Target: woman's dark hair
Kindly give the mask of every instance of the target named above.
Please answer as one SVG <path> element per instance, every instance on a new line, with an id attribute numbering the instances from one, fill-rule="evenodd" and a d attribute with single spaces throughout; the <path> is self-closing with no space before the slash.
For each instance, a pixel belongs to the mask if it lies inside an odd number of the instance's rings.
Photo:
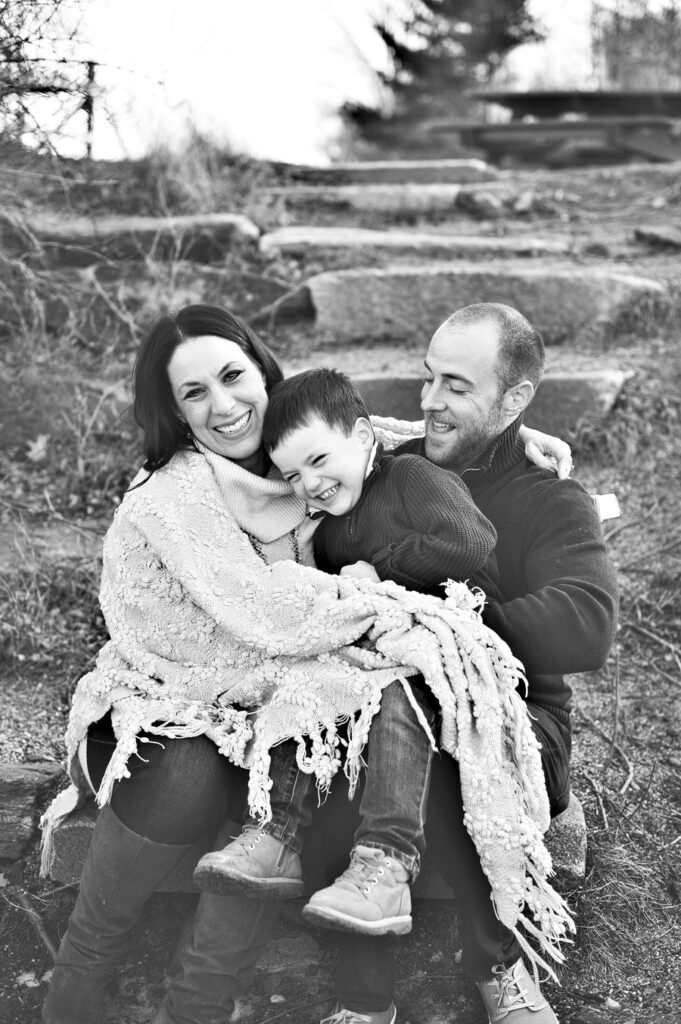
<path id="1" fill-rule="evenodd" d="M 151 473 L 167 464 L 179 447 L 191 445 L 191 436 L 178 414 L 167 371 L 168 365 L 177 347 L 185 341 L 202 336 L 217 336 L 236 343 L 263 374 L 267 393 L 283 379 L 283 372 L 274 356 L 242 320 L 220 307 L 192 303 L 182 308 L 175 315 L 165 315 L 156 320 L 140 346 L 133 371 L 134 419 L 143 432 L 144 469 Z"/>

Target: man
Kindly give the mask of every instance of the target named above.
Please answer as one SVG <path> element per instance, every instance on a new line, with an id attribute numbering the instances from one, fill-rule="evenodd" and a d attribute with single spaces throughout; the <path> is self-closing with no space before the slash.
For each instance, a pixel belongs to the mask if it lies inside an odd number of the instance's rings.
<path id="1" fill-rule="evenodd" d="M 562 479 L 529 463 L 517 435 L 523 417 L 543 374 L 544 352 L 541 337 L 522 315 L 508 306 L 486 303 L 466 307 L 449 318 L 436 332 L 427 351 L 421 403 L 425 418 L 425 437 L 407 442 L 398 451 L 420 453 L 438 465 L 460 473 L 479 508 L 496 527 L 502 601 L 488 601 L 483 620 L 503 638 L 524 664 L 528 683 L 527 708 L 542 748 L 542 763 L 553 816 L 567 808 L 570 793 L 571 691 L 562 674 L 596 670 L 606 662 L 614 634 L 617 605 L 616 575 L 606 553 L 598 515 L 591 498 L 576 481 Z M 556 1024 L 556 1017 L 524 966 L 518 940 L 496 917 L 490 898 L 490 887 L 464 824 L 457 763 L 443 756 L 434 765 L 426 833 L 431 855 L 454 892 L 462 933 L 462 967 L 476 981 L 492 1024 Z M 339 1006 L 325 1024 L 391 1024 L 395 1021 L 393 948 L 387 941 L 360 936 L 342 936 L 335 978 Z M 386 690 L 381 713 L 400 714 L 403 690 L 394 685 Z"/>

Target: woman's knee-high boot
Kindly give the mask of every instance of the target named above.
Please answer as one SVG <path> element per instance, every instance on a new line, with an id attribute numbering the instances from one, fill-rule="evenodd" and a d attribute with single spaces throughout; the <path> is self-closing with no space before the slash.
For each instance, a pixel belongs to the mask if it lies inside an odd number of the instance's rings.
<path id="1" fill-rule="evenodd" d="M 81 878 L 79 895 L 58 953 L 43 1011 L 43 1024 L 101 1024 L 106 992 L 125 949 L 126 937 L 138 919 L 148 898 L 192 846 L 174 846 L 156 843 L 129 830 L 107 805 L 100 813 L 96 822 Z"/>

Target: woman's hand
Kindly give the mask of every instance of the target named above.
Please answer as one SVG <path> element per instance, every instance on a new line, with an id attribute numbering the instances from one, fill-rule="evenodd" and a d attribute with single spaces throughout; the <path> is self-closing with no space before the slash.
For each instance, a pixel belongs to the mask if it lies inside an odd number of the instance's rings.
<path id="1" fill-rule="evenodd" d="M 522 425 L 519 431 L 519 435 L 525 445 L 525 452 L 527 459 L 539 467 L 556 473 L 559 479 L 565 479 L 569 477 L 572 467 L 571 448 L 567 443 L 556 437 Z"/>
<path id="2" fill-rule="evenodd" d="M 372 564 L 361 560 L 352 564 L 344 566 L 340 569 L 339 575 L 344 576 L 350 576 L 361 579 L 368 579 L 377 582 L 381 581 L 375 569 Z"/>

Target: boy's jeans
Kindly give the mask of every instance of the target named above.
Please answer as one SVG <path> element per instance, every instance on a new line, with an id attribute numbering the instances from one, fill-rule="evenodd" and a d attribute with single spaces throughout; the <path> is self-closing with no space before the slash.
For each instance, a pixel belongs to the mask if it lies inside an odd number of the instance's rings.
<path id="1" fill-rule="evenodd" d="M 361 820 L 354 837 L 354 843 L 382 849 L 405 867 L 412 881 L 417 877 L 425 847 L 424 828 L 433 751 L 428 737 L 406 697 L 401 682 L 394 682 L 383 691 L 380 710 L 372 722 L 368 744 L 367 767 L 360 807 Z M 271 775 L 273 782 L 271 793 L 272 819 L 265 827 L 266 831 L 298 852 L 302 849 L 302 830 L 309 825 L 312 813 L 315 786 L 314 777 L 299 770 L 295 758 L 296 741 L 288 741 L 272 749 Z M 426 690 L 420 676 L 410 679 L 412 692 L 431 729 L 436 719 L 435 702 Z"/>

